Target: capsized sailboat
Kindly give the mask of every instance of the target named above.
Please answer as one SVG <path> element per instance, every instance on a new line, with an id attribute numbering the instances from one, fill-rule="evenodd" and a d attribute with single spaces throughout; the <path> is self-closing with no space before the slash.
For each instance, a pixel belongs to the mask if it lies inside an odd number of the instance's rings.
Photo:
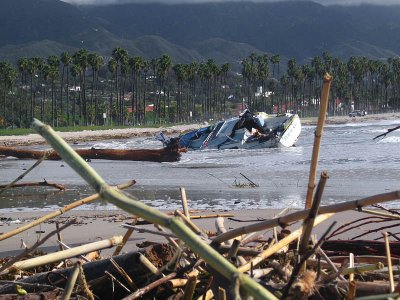
<path id="1" fill-rule="evenodd" d="M 237 117 L 218 122 L 210 126 L 205 127 L 183 134 L 179 138 L 179 146 L 184 147 L 190 150 L 217 149 L 251 149 L 281 147 L 290 147 L 294 145 L 298 138 L 301 132 L 301 124 L 299 116 L 295 114 L 286 113 L 282 114 L 267 114 L 263 112 L 255 114 L 246 109 Z"/>

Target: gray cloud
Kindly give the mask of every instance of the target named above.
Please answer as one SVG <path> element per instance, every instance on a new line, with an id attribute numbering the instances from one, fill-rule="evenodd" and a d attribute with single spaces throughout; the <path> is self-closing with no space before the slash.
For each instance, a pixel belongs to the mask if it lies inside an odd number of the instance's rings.
<path id="1" fill-rule="evenodd" d="M 356 5 L 364 3 L 366 4 L 387 5 L 400 5 L 400 0 L 313 0 L 323 5 L 332 5 L 336 4 L 343 5 Z M 143 0 L 61 0 L 70 4 L 81 5 L 89 5 L 93 4 L 100 5 L 114 4 L 135 3 L 149 3 L 149 1 Z M 230 0 L 155 0 L 151 2 L 166 3 L 190 3 L 213 2 L 224 2 Z M 255 2 L 276 2 L 280 0 L 252 0 Z M 235 0 L 238 1 L 246 1 L 244 0 Z"/>

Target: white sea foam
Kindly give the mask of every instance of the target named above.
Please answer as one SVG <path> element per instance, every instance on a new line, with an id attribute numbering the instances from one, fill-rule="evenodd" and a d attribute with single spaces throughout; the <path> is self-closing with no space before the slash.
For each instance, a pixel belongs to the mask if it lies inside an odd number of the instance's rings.
<path id="1" fill-rule="evenodd" d="M 378 141 L 378 143 L 383 144 L 395 144 L 400 143 L 400 136 L 388 136 Z"/>

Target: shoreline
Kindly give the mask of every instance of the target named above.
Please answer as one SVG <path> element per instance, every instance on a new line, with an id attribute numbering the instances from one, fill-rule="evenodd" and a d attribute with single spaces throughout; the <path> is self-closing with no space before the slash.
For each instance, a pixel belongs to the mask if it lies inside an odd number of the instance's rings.
<path id="1" fill-rule="evenodd" d="M 94 141 L 116 139 L 126 139 L 134 137 L 146 137 L 154 135 L 161 131 L 169 135 L 175 135 L 184 132 L 201 128 L 205 126 L 204 124 L 185 124 L 168 127 L 148 128 L 128 128 L 120 129 L 98 130 L 93 131 L 89 130 L 74 132 L 58 132 L 63 139 L 70 143 L 74 143 L 82 141 Z M 326 120 L 326 124 L 340 124 L 361 123 L 385 120 L 399 120 L 400 124 L 400 113 L 386 113 L 382 114 L 367 115 L 362 117 L 336 116 L 329 116 Z M 38 134 L 28 134 L 30 135 L 12 136 L 0 136 L 0 146 L 22 146 L 46 144 L 45 140 Z M 311 126 L 315 126 L 318 120 L 317 116 L 312 118 L 305 118 L 301 119 L 302 125 Z"/>
<path id="2" fill-rule="evenodd" d="M 76 217 L 76 224 L 70 226 L 61 232 L 62 239 L 68 246 L 73 247 L 109 238 L 113 236 L 124 235 L 127 230 L 122 225 L 132 223 L 132 215 L 122 210 L 100 210 L 88 211 L 76 209 L 65 213 L 0 242 L 0 257 L 16 255 L 25 243 L 29 248 L 37 241 L 56 229 L 56 223 L 64 224 Z M 225 227 L 228 231 L 240 227 L 256 223 L 263 220 L 271 219 L 282 211 L 278 209 L 247 209 L 243 210 L 210 210 L 192 211 L 190 215 L 227 214 L 232 214 L 234 217 L 224 217 Z M 34 211 L 30 212 L 0 213 L 0 233 L 4 234 L 46 215 L 51 212 Z M 148 232 L 140 232 L 140 228 L 156 231 L 154 225 L 138 225 L 121 253 L 139 250 L 144 245 L 151 243 L 167 243 L 165 237 Z M 372 215 L 352 210 L 338 213 L 313 229 L 313 233 L 320 237 L 335 220 L 337 223 L 335 229 L 344 224 Z M 371 223 L 363 226 L 358 226 L 333 238 L 345 240 L 363 233 L 368 230 L 374 229 L 376 225 Z M 200 229 L 215 232 L 216 228 L 216 218 L 202 218 L 193 220 Z M 57 251 L 59 247 L 56 234 L 39 248 L 47 252 Z M 378 231 L 365 236 L 364 240 L 371 240 L 382 235 Z M 288 227 L 292 231 L 301 227 L 303 222 L 299 221 Z M 273 232 L 272 228 L 260 231 L 266 238 L 271 236 Z M 112 255 L 113 248 L 102 250 L 102 256 Z M 293 209 L 286 213 L 288 214 L 298 211 Z M 166 214 L 172 212 L 161 210 Z"/>

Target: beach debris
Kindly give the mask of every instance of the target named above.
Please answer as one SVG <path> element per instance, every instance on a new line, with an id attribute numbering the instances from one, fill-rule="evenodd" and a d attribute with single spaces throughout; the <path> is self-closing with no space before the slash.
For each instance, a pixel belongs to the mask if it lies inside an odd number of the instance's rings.
<path id="1" fill-rule="evenodd" d="M 86 149 L 76 149 L 75 151 L 85 160 L 97 159 L 118 160 L 143 161 L 166 162 L 170 162 L 179 161 L 181 155 L 179 151 L 177 143 L 173 143 L 167 147 L 160 149 L 98 149 L 94 148 Z M 3 155 L 10 156 L 22 159 L 38 159 L 44 156 L 46 160 L 61 160 L 61 158 L 55 150 L 33 150 L 10 147 L 0 146 L 0 154 Z"/>
<path id="2" fill-rule="evenodd" d="M 393 128 L 387 129 L 388 130 L 384 133 L 374 137 L 373 140 L 376 140 L 377 139 L 386 137 L 386 135 L 396 130 L 400 129 L 400 125 L 398 126 L 397 126 Z"/>
<path id="3" fill-rule="evenodd" d="M 253 188 L 258 187 L 260 186 L 256 183 L 255 183 L 245 175 L 242 173 L 238 173 L 248 181 L 245 183 L 241 183 L 235 176 L 235 179 L 233 185 L 235 187 L 241 188 L 245 187 L 249 187 Z"/>
<path id="4" fill-rule="evenodd" d="M 38 187 L 45 186 L 53 187 L 60 190 L 64 190 L 66 189 L 65 186 L 60 184 L 49 182 L 45 179 L 43 181 L 39 182 L 31 182 L 17 183 L 10 185 L 12 186 L 6 185 L 0 185 L 0 189 L 2 189 L 8 187 L 16 188 L 25 187 L 33 187 L 40 186 Z"/>
<path id="5" fill-rule="evenodd" d="M 42 223 L 50 220 L 65 213 L 66 212 L 71 210 L 82 205 L 92 202 L 99 199 L 100 195 L 99 194 L 95 194 L 67 205 L 60 209 L 50 213 L 46 215 L 20 227 L 7 233 L 0 234 L 0 241 L 4 240 L 29 229 Z M 120 189 L 124 189 L 131 186 L 136 183 L 135 179 L 128 182 L 117 186 L 114 188 Z"/>

